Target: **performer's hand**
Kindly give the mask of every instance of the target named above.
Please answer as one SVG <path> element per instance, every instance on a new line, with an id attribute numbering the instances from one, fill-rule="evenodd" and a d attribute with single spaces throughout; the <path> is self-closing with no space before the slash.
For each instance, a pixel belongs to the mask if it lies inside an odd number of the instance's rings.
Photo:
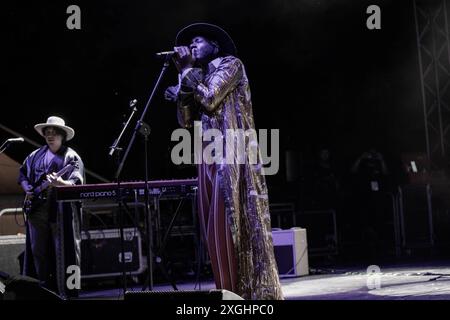
<path id="1" fill-rule="evenodd" d="M 54 173 L 47 175 L 47 181 L 53 186 L 58 186 L 65 185 L 65 181 L 60 177 L 57 177 L 55 173 Z"/>
<path id="2" fill-rule="evenodd" d="M 182 46 L 180 47 L 174 47 L 175 54 L 173 56 L 173 60 L 179 72 L 182 73 L 185 69 L 190 68 L 192 68 L 195 62 L 195 58 L 192 56 L 191 51 L 188 46 Z"/>
<path id="3" fill-rule="evenodd" d="M 31 197 L 33 194 L 33 188 L 28 182 L 24 180 L 24 181 L 21 182 L 22 189 L 23 189 L 27 196 Z"/>
<path id="4" fill-rule="evenodd" d="M 176 102 L 179 89 L 178 86 L 169 86 L 166 90 L 164 95 L 165 99 L 172 102 Z"/>
<path id="5" fill-rule="evenodd" d="M 33 189 L 32 185 L 31 187 L 30 185 L 28 190 L 26 190 L 26 196 L 30 199 L 32 199 L 34 196 Z"/>

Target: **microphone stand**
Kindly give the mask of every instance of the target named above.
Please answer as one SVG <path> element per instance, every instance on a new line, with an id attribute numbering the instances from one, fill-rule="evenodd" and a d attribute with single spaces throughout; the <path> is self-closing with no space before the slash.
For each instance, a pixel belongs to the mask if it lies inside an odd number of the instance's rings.
<path id="1" fill-rule="evenodd" d="M 115 177 L 117 182 L 117 198 L 119 217 L 120 240 L 121 246 L 121 257 L 122 275 L 123 295 L 125 295 L 126 289 L 126 278 L 125 255 L 124 241 L 123 224 L 122 199 L 120 184 L 120 172 L 118 172 Z M 138 100 L 134 100 L 130 101 L 130 107 L 132 108 L 132 112 L 128 118 L 127 122 L 125 122 L 121 132 L 118 137 L 110 148 L 109 156 L 112 156 L 116 150 L 116 157 L 117 165 L 120 166 L 120 153 L 123 149 L 118 146 L 122 137 L 128 126 L 137 109 L 135 106 Z"/>
<path id="2" fill-rule="evenodd" d="M 9 147 L 10 143 L 7 139 L 0 147 L 0 154 L 1 154 Z"/>
<path id="3" fill-rule="evenodd" d="M 132 108 L 132 112 L 128 119 L 126 123 L 124 123 L 124 126 L 119 136 L 114 142 L 112 146 L 109 148 L 111 149 L 109 155 L 112 156 L 116 149 L 120 149 L 118 146 L 119 143 L 131 120 L 137 110 L 137 109 L 135 106 L 137 102 L 137 100 L 135 99 L 131 101 L 130 102 L 130 108 Z"/>
<path id="4" fill-rule="evenodd" d="M 148 136 L 150 133 L 150 127 L 143 121 L 159 85 L 163 77 L 169 66 L 170 54 L 166 55 L 164 63 L 158 78 L 144 108 L 140 118 L 137 122 L 130 140 L 124 155 L 116 173 L 116 177 L 119 177 L 132 146 L 136 138 L 137 133 L 139 132 L 144 135 L 145 159 L 145 214 L 148 242 L 148 252 L 147 263 L 149 286 L 149 291 L 153 290 L 153 269 L 152 234 L 152 223 L 149 208 L 148 172 L 148 165 L 147 161 L 148 157 L 148 147 L 147 149 Z"/>

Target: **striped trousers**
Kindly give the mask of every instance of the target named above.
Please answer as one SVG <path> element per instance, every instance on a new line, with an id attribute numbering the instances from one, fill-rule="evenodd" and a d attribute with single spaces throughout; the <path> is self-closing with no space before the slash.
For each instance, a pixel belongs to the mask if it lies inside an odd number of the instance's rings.
<path id="1" fill-rule="evenodd" d="M 206 242 L 211 263 L 215 282 L 217 289 L 223 289 L 236 292 L 237 288 L 237 266 L 235 253 L 229 225 L 226 218 L 224 198 L 220 185 L 220 178 L 215 164 L 207 164 L 203 163 L 198 165 L 199 197 L 198 209 L 200 227 L 203 238 Z"/>

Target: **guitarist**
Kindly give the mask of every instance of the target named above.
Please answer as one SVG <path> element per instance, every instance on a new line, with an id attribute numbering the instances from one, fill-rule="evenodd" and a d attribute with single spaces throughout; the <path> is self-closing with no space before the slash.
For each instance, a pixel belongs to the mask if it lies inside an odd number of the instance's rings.
<path id="1" fill-rule="evenodd" d="M 83 163 L 79 155 L 72 149 L 63 144 L 73 138 L 75 133 L 73 129 L 65 125 L 65 121 L 61 117 L 50 116 L 45 123 L 39 123 L 33 127 L 45 140 L 47 144 L 32 152 L 25 160 L 20 169 L 19 182 L 27 195 L 27 199 L 31 199 L 27 206 L 27 200 L 24 209 L 27 220 L 27 235 L 23 271 L 24 275 L 37 278 L 45 288 L 64 294 L 61 286 L 57 287 L 57 282 L 62 283 L 61 279 L 56 279 L 56 269 L 61 267 L 56 264 L 56 253 L 60 243 L 64 243 L 66 265 L 79 264 L 79 235 L 78 214 L 74 211 L 67 213 L 64 207 L 64 239 L 58 239 L 56 220 L 57 204 L 52 187 L 57 186 L 83 184 L 85 180 Z M 72 164 L 64 174 L 58 177 L 57 172 L 69 164 Z M 37 194 L 36 190 L 44 184 L 49 186 Z"/>

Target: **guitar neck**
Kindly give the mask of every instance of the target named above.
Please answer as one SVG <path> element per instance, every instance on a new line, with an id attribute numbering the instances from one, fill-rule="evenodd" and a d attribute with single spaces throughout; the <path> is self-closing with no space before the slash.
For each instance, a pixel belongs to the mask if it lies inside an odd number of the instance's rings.
<path id="1" fill-rule="evenodd" d="M 46 181 L 42 183 L 36 191 L 39 193 L 46 189 L 50 186 L 50 182 Z"/>
<path id="2" fill-rule="evenodd" d="M 39 194 L 40 193 L 44 190 L 48 188 L 50 186 L 50 182 L 46 180 L 37 188 L 35 190 L 35 194 Z M 72 164 L 68 164 L 62 169 L 58 172 L 56 173 L 56 177 L 58 178 L 65 174 L 69 169 L 73 167 L 73 165 Z"/>

